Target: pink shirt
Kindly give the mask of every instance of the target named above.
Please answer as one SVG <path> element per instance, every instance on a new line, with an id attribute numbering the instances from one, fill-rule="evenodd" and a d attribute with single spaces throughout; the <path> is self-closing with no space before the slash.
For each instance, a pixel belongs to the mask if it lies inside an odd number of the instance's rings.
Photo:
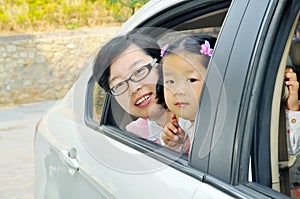
<path id="1" fill-rule="evenodd" d="M 162 127 L 155 122 L 150 120 L 149 118 L 138 118 L 138 119 L 130 123 L 125 127 L 127 131 L 131 132 L 141 137 L 159 144 L 163 145 L 163 141 L 161 137 L 163 127 Z"/>

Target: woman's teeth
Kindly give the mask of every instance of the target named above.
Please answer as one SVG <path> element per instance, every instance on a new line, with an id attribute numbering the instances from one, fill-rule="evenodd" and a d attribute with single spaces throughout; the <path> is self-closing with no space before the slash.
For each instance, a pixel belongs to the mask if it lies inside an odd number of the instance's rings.
<path id="1" fill-rule="evenodd" d="M 136 102 L 135 105 L 137 105 L 137 106 L 144 102 L 145 100 L 149 99 L 150 95 L 147 95 L 143 97 Z"/>

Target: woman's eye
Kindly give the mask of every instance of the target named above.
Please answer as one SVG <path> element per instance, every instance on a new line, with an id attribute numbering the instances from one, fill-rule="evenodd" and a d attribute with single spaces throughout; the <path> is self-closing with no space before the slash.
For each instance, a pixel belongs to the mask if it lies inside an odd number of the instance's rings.
<path id="1" fill-rule="evenodd" d="M 143 66 L 142 68 L 141 68 L 137 70 L 133 73 L 133 76 L 140 76 L 146 73 L 147 72 Z"/>
<path id="2" fill-rule="evenodd" d="M 123 86 L 124 84 L 124 82 L 120 82 L 113 87 L 115 90 L 116 90 Z"/>
<path id="3" fill-rule="evenodd" d="M 191 83 L 196 82 L 198 80 L 195 78 L 189 78 L 187 81 Z"/>

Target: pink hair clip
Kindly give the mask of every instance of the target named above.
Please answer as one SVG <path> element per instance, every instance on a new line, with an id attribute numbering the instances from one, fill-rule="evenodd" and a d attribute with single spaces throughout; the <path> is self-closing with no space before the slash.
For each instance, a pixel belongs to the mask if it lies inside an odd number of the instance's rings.
<path id="1" fill-rule="evenodd" d="M 205 44 L 202 44 L 201 47 L 200 53 L 205 55 L 212 56 L 213 50 L 214 49 L 210 48 L 210 43 L 206 40 L 205 39 Z"/>
<path id="2" fill-rule="evenodd" d="M 160 56 L 163 57 L 166 53 L 168 48 L 168 44 L 164 45 L 161 49 L 161 53 Z"/>

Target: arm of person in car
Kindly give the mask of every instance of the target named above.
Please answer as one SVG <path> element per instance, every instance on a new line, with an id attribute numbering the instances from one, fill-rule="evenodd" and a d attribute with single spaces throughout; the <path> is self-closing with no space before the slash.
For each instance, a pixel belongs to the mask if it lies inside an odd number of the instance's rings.
<path id="1" fill-rule="evenodd" d="M 285 83 L 288 88 L 289 92 L 289 95 L 286 102 L 286 108 L 291 111 L 299 111 L 298 94 L 299 87 L 299 83 L 297 80 L 297 76 L 295 72 L 294 73 L 292 68 L 288 68 L 285 70 L 284 79 L 288 80 Z"/>
<path id="2" fill-rule="evenodd" d="M 284 78 L 288 80 L 285 82 L 287 86 L 289 91 L 289 95 L 286 102 L 286 118 L 287 136 L 288 140 L 289 152 L 291 154 L 296 154 L 300 148 L 300 118 L 299 103 L 298 98 L 299 82 L 297 81 L 297 77 L 295 71 L 294 73 L 292 68 L 287 68 L 285 71 Z"/>

